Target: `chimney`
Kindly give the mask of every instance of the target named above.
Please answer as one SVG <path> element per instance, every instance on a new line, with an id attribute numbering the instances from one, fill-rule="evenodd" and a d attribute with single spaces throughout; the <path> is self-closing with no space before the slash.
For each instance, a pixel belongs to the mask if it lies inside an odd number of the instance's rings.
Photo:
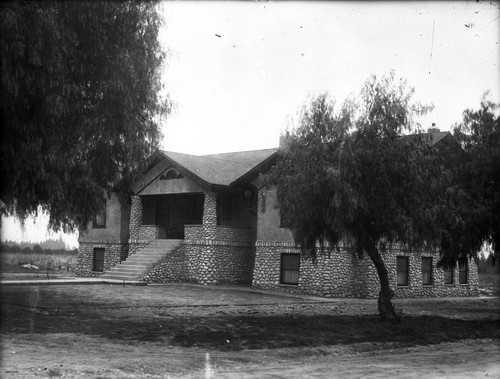
<path id="1" fill-rule="evenodd" d="M 432 127 L 430 128 L 428 128 L 428 133 L 439 133 L 440 131 L 440 129 L 435 127 L 437 125 L 434 123 L 432 123 Z"/>
<path id="2" fill-rule="evenodd" d="M 279 143 L 279 148 L 284 148 L 287 143 L 288 138 L 289 140 L 290 135 L 289 131 L 287 131 L 283 134 L 280 134 Z"/>

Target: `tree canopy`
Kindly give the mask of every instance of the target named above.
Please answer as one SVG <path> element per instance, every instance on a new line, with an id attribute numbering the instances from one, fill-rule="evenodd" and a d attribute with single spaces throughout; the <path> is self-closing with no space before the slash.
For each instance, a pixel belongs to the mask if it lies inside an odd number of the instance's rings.
<path id="1" fill-rule="evenodd" d="M 455 162 L 450 169 L 453 175 L 453 185 L 448 191 L 451 207 L 455 213 L 454 217 L 449 217 L 443 236 L 442 252 L 449 262 L 472 255 L 476 256 L 484 243 L 491 244 L 494 254 L 493 261 L 500 261 L 500 126 L 499 105 L 487 100 L 483 97 L 479 110 L 466 109 L 463 113 L 463 121 L 454 127 L 454 136 L 462 148 L 459 154 L 453 156 Z"/>
<path id="2" fill-rule="evenodd" d="M 162 21 L 157 12 L 157 2 L 113 1 L 37 1 L 31 2 L 3 2 L 0 7 L 1 92 L 0 96 L 1 126 L 0 160 L 2 184 L 0 196 L 9 214 L 15 214 L 23 220 L 29 213 L 36 213 L 40 206 L 50 213 L 50 226 L 56 229 L 85 226 L 98 211 L 105 191 L 115 190 L 125 194 L 146 160 L 158 147 L 160 135 L 158 120 L 169 112 L 169 101 L 161 96 L 160 72 L 166 56 L 158 41 L 158 34 Z"/>
<path id="3" fill-rule="evenodd" d="M 436 150 L 428 144 L 411 117 L 420 106 L 412 101 L 413 91 L 404 80 L 400 80 L 393 73 L 379 79 L 374 76 L 367 81 L 357 101 L 347 100 L 337 112 L 334 103 L 325 93 L 313 99 L 302 109 L 297 129 L 293 130 L 279 156 L 276 166 L 271 173 L 271 181 L 277 185 L 278 204 L 293 232 L 295 240 L 304 251 L 315 254 L 317 242 L 334 246 L 341 242 L 354 247 L 360 255 L 367 254 L 374 264 L 380 280 L 379 311 L 382 317 L 395 320 L 397 317 L 391 303 L 394 293 L 390 287 L 387 269 L 379 251 L 389 244 L 396 243 L 409 249 L 438 247 L 440 242 L 441 211 L 446 205 L 442 195 L 447 177 L 442 175 L 442 162 Z"/>

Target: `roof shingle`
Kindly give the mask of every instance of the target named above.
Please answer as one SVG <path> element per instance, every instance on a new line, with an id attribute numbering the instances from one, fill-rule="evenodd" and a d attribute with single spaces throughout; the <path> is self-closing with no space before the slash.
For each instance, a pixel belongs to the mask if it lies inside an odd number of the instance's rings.
<path id="1" fill-rule="evenodd" d="M 277 151 L 277 148 L 249 151 L 226 153 L 206 155 L 193 155 L 166 151 L 162 151 L 163 155 L 208 183 L 219 185 L 228 185 L 246 173 L 273 154 Z"/>

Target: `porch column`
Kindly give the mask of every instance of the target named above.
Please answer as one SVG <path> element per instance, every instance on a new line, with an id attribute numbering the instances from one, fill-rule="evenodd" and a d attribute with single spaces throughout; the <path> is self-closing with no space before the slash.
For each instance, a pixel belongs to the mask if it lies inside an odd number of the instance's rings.
<path id="1" fill-rule="evenodd" d="M 206 192 L 204 198 L 204 203 L 202 224 L 203 236 L 204 239 L 209 239 L 213 240 L 216 236 L 217 219 L 216 204 L 217 194 L 214 192 Z"/>
<path id="2" fill-rule="evenodd" d="M 129 226 L 129 238 L 135 240 L 139 239 L 139 227 L 142 223 L 142 200 L 140 196 L 131 196 L 131 206 Z"/>

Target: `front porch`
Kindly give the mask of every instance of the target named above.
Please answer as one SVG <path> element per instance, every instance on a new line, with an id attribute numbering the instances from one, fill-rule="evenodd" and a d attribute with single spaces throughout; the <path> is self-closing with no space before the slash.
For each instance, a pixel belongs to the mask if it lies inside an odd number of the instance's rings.
<path id="1" fill-rule="evenodd" d="M 191 195 L 164 195 L 153 198 L 137 196 L 132 197 L 130 252 L 140 251 L 153 240 L 182 236 L 183 246 L 174 254 L 170 254 L 142 279 L 149 282 L 168 282 L 185 281 L 203 284 L 238 283 L 251 283 L 254 260 L 254 247 L 256 222 L 254 206 L 240 193 L 226 193 L 206 192 L 201 194 Z M 138 222 L 139 220 L 154 222 L 151 226 Z M 152 208 L 152 204 L 162 207 L 169 212 L 156 208 Z M 193 219 L 197 223 L 190 223 Z"/>
<path id="2" fill-rule="evenodd" d="M 130 241 L 148 241 L 159 239 L 214 240 L 236 242 L 249 242 L 255 240 L 256 218 L 256 205 L 244 197 L 243 193 L 219 192 L 204 192 L 206 193 L 171 194 L 140 196 L 132 196 L 130 227 Z"/>

